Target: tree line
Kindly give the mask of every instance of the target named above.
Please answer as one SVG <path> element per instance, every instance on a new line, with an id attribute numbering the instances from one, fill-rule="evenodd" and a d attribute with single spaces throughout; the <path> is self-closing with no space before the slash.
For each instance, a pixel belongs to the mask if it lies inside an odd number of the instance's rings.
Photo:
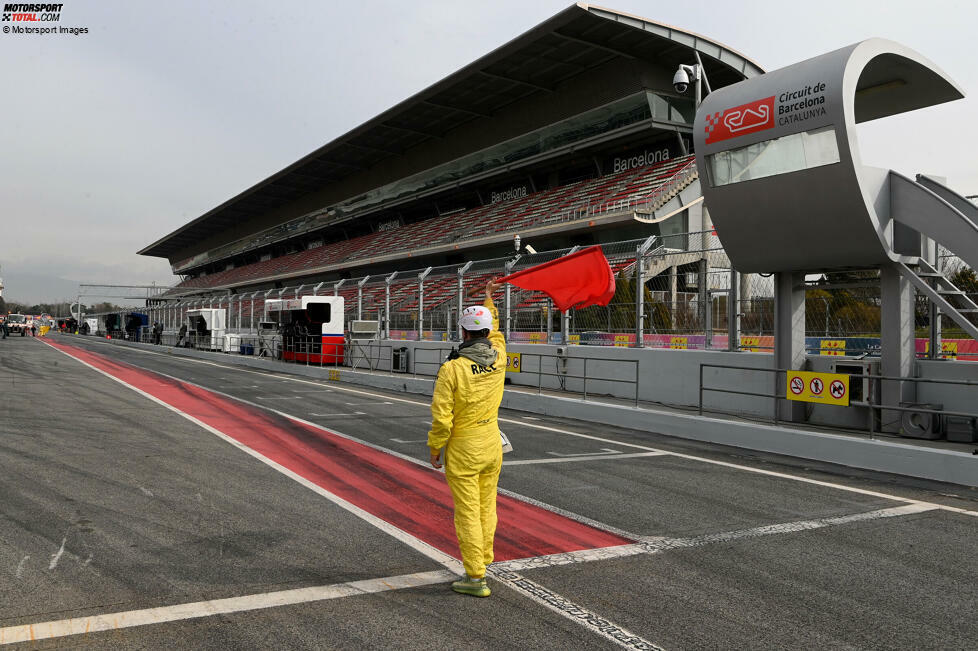
<path id="1" fill-rule="evenodd" d="M 70 308 L 72 302 L 66 301 L 55 303 L 38 303 L 32 305 L 15 301 L 7 301 L 0 296 L 0 314 L 14 313 L 34 315 L 49 314 L 55 317 L 65 317 L 73 315 Z M 119 306 L 109 302 L 100 302 L 90 306 L 82 304 L 82 312 L 89 313 L 96 313 L 120 311 L 129 311 L 133 309 Z"/>

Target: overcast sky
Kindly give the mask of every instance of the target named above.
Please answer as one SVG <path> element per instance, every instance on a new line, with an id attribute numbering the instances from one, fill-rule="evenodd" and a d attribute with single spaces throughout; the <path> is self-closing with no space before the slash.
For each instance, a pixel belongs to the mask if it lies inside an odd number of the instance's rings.
<path id="1" fill-rule="evenodd" d="M 498 0 L 314 2 L 135 0 L 64 0 L 60 26 L 88 28 L 88 34 L 35 36 L 0 33 L 0 60 L 3 66 L 0 141 L 0 261 L 8 300 L 56 300 L 74 293 L 46 275 L 76 282 L 174 283 L 166 260 L 136 256 L 136 251 L 290 163 L 541 22 L 570 4 L 565 1 Z M 872 36 L 891 38 L 919 51 L 945 70 L 969 95 L 963 100 L 861 126 L 863 162 L 908 173 L 926 172 L 947 177 L 950 185 L 964 194 L 978 194 L 978 131 L 971 121 L 978 113 L 978 57 L 975 53 L 978 2 L 833 1 L 646 2 L 635 0 L 608 0 L 604 5 L 707 36 L 743 53 L 769 71 Z"/>

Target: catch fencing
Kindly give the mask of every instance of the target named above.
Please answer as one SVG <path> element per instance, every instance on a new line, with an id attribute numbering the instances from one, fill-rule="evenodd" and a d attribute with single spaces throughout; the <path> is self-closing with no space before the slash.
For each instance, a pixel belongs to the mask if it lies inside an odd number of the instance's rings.
<path id="1" fill-rule="evenodd" d="M 616 277 L 616 292 L 609 305 L 557 311 L 547 296 L 507 285 L 497 298 L 502 328 L 511 343 L 739 350 L 764 353 L 773 350 L 774 320 L 774 284 L 771 275 L 737 273 L 713 231 L 668 234 L 601 245 Z M 171 335 L 185 323 L 188 309 L 221 308 L 227 311 L 227 332 L 247 336 L 258 332 L 266 300 L 313 295 L 337 295 L 345 297 L 345 320 L 377 320 L 381 339 L 456 342 L 460 337 L 456 321 L 463 306 L 480 301 L 486 281 L 573 253 L 574 248 L 472 261 L 467 263 L 235 294 L 220 294 L 189 299 L 171 298 L 163 305 L 151 307 L 150 323 L 159 320 Z M 854 270 L 806 277 L 806 345 L 813 354 L 878 353 L 880 330 L 880 272 Z M 928 350 L 929 301 L 918 294 L 916 314 L 918 353 L 922 356 L 978 359 L 978 346 L 948 319 L 940 320 L 941 352 Z M 974 271 L 944 249 L 940 251 L 936 266 L 977 301 L 978 283 Z"/>

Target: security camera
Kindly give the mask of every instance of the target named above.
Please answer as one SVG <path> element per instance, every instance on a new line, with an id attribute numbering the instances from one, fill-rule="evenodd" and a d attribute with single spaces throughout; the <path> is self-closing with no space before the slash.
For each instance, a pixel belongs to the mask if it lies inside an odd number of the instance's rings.
<path id="1" fill-rule="evenodd" d="M 686 92 L 689 86 L 690 79 L 688 74 L 683 65 L 681 65 L 676 72 L 673 79 L 673 84 L 676 92 L 682 94 Z"/>

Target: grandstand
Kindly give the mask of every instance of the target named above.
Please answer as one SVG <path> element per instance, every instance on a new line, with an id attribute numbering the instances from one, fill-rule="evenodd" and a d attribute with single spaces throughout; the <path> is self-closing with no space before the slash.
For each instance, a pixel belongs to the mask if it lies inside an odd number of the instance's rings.
<path id="1" fill-rule="evenodd" d="M 172 297 L 210 293 L 238 296 L 237 309 L 257 313 L 265 291 L 285 287 L 327 285 L 345 297 L 348 314 L 417 309 L 421 297 L 416 284 L 379 282 L 394 272 L 458 265 L 468 260 L 513 256 L 515 235 L 539 249 L 556 250 L 709 229 L 692 154 L 693 99 L 675 91 L 670 80 L 678 65 L 700 62 L 713 90 L 762 73 L 758 65 L 715 41 L 668 26 L 607 9 L 577 3 L 446 78 L 326 145 L 143 249 L 142 255 L 166 257 L 182 280 Z M 459 279 L 454 273 L 435 274 L 423 284 L 424 309 L 435 309 L 457 296 Z M 484 283 L 489 271 L 465 276 L 464 291 Z M 519 295 L 517 305 L 530 306 L 543 298 Z M 344 279 L 367 278 L 362 286 L 337 284 Z"/>

